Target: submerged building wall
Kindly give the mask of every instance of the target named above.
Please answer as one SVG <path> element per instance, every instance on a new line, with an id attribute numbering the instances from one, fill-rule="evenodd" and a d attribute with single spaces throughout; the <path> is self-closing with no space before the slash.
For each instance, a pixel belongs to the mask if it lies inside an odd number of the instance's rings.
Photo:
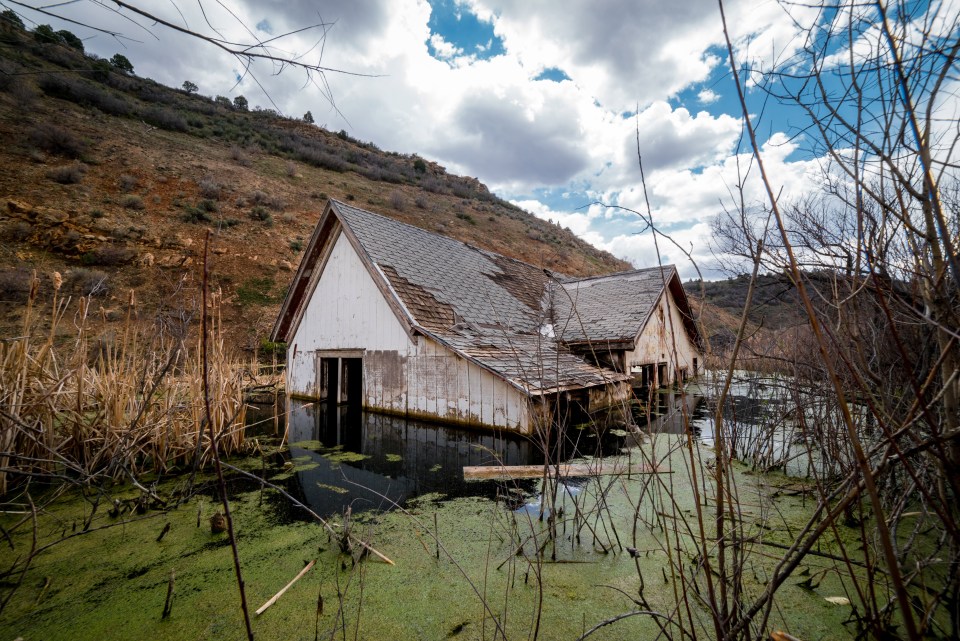
<path id="1" fill-rule="evenodd" d="M 340 232 L 288 346 L 287 392 L 293 395 L 317 399 L 324 395 L 319 374 L 321 359 L 358 358 L 363 362 L 362 404 L 370 409 L 472 425 L 505 428 L 527 433 L 531 425 L 528 397 L 514 386 L 425 336 L 409 335 L 345 235 Z"/>
<path id="2" fill-rule="evenodd" d="M 668 288 L 664 296 L 660 298 L 637 342 L 634 350 L 627 351 L 625 357 L 628 372 L 639 375 L 639 367 L 665 365 L 665 380 L 656 380 L 657 385 L 667 385 L 676 381 L 679 373 L 684 372 L 689 376 L 696 375 L 696 369 L 702 367 L 702 357 L 696 345 L 691 339 L 685 328 L 683 315 L 676 305 Z M 654 367 L 656 373 L 659 368 Z"/>

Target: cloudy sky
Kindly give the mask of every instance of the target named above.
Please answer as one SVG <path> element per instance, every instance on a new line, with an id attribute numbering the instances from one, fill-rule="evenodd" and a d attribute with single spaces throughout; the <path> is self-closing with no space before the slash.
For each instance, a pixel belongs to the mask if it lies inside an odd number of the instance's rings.
<path id="1" fill-rule="evenodd" d="M 108 57 L 119 51 L 131 59 L 137 74 L 177 87 L 189 79 L 206 95 L 246 96 L 252 106 L 272 107 L 296 117 L 310 110 L 318 124 L 402 153 L 416 153 L 461 174 L 477 177 L 498 194 L 543 218 L 559 222 L 590 242 L 642 267 L 656 264 L 653 241 L 640 217 L 622 208 L 646 211 L 637 158 L 637 131 L 654 223 L 692 253 L 706 277 L 723 277 L 710 245 L 710 218 L 727 206 L 749 164 L 748 148 L 742 144 L 739 107 L 729 72 L 716 0 L 603 0 L 596 2 L 561 0 L 239 0 L 131 0 L 134 4 L 169 22 L 233 42 L 270 41 L 271 53 L 348 72 L 309 76 L 301 70 L 256 63 L 248 71 L 242 62 L 213 46 L 94 0 L 32 5 L 120 35 L 109 35 L 0 0 L 0 5 L 16 10 L 29 26 L 47 22 L 83 37 L 87 51 Z M 793 8 L 789 17 L 779 3 L 768 0 L 728 0 L 725 5 L 739 59 L 756 67 L 790 56 L 803 41 L 795 21 L 814 20 L 808 9 Z M 817 179 L 819 166 L 786 113 L 767 107 L 759 133 L 776 187 L 797 193 Z M 660 249 L 665 262 L 676 262 L 686 278 L 695 272 L 682 254 L 661 239 Z M 758 185 L 747 181 L 747 202 L 763 198 Z M 751 109 L 762 110 L 760 91 L 750 91 Z"/>

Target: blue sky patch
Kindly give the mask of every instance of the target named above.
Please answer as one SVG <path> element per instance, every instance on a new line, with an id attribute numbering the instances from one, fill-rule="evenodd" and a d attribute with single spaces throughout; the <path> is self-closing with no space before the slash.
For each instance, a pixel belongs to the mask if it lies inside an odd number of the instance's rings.
<path id="1" fill-rule="evenodd" d="M 714 67 L 709 77 L 703 82 L 687 86 L 669 101 L 673 107 L 682 106 L 693 114 L 705 111 L 715 118 L 725 114 L 738 115 L 740 111 L 740 106 L 727 61 L 727 54 L 725 49 L 713 48 L 708 51 L 722 60 L 723 62 Z"/>
<path id="2" fill-rule="evenodd" d="M 572 184 L 564 187 L 545 188 L 535 189 L 531 194 L 518 197 L 517 200 L 524 200 L 528 199 L 537 200 L 545 205 L 551 210 L 559 212 L 572 212 L 588 206 L 597 200 L 587 192 L 588 185 L 582 184 Z"/>
<path id="3" fill-rule="evenodd" d="M 534 79 L 535 81 L 544 80 L 556 82 L 561 82 L 565 80 L 570 80 L 570 77 L 562 70 L 555 67 L 545 69 L 538 75 Z"/>
<path id="4" fill-rule="evenodd" d="M 428 26 L 432 34 L 440 35 L 443 40 L 462 51 L 462 55 L 474 56 L 478 59 L 487 59 L 504 53 L 503 41 L 495 35 L 492 23 L 482 21 L 466 6 L 459 4 L 454 0 L 430 0 L 431 14 Z M 428 40 L 427 44 L 429 53 L 436 58 L 445 59 L 436 50 L 432 43 Z"/>
<path id="5" fill-rule="evenodd" d="M 533 190 L 532 193 L 519 196 L 517 200 L 529 200 L 527 199 L 537 200 L 545 205 L 552 210 L 557 211 L 566 211 L 570 209 L 571 203 L 568 198 L 564 198 L 564 194 L 568 189 L 561 187 L 559 188 L 541 188 Z"/>
<path id="6" fill-rule="evenodd" d="M 688 86 L 668 101 L 672 108 L 684 107 L 693 115 L 704 111 L 715 119 L 725 115 L 741 119 L 741 108 L 735 84 L 727 67 L 719 65 L 705 82 Z M 800 135 L 809 121 L 804 110 L 788 101 L 780 102 L 770 96 L 764 89 L 757 87 L 746 87 L 746 100 L 760 144 L 765 144 L 773 132 L 783 132 L 790 136 Z M 802 144 L 789 156 L 789 160 L 807 160 L 817 156 L 816 152 Z M 749 153 L 749 143 L 745 140 L 740 153 Z M 830 85 L 834 82 L 826 73 L 825 82 Z M 775 90 L 783 91 L 783 87 L 774 87 Z M 701 166 L 690 169 L 702 170 Z"/>
<path id="7" fill-rule="evenodd" d="M 268 20 L 269 19 L 264 19 L 257 23 L 256 28 L 258 30 L 273 35 L 273 30 L 272 26 Z"/>

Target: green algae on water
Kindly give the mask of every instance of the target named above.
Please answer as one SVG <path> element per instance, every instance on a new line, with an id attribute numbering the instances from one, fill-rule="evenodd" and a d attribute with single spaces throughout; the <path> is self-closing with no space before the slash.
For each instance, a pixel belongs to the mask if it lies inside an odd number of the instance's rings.
<path id="1" fill-rule="evenodd" d="M 667 578 L 673 554 L 693 572 L 699 571 L 695 551 L 687 538 L 660 531 L 633 517 L 670 507 L 637 502 L 648 482 L 668 487 L 679 516 L 694 505 L 689 480 L 682 474 L 684 450 L 656 451 L 656 459 L 675 474 L 574 480 L 557 500 L 556 539 L 543 546 L 553 516 L 538 517 L 537 496 L 528 499 L 504 486 L 509 503 L 480 497 L 446 500 L 438 493 L 408 501 L 409 511 L 395 510 L 351 518 L 350 531 L 396 563 L 392 567 L 371 554 L 359 560 L 361 546 L 354 546 L 354 557 L 341 554 L 337 539 L 345 526 L 343 516 L 331 522 L 335 534 L 312 522 L 278 523 L 270 501 L 260 501 L 260 491 L 240 492 L 230 497 L 250 611 L 256 609 L 291 580 L 313 558 L 318 564 L 253 623 L 257 640 L 314 639 L 318 595 L 327 604 L 319 620 L 320 636 L 327 638 L 345 624 L 348 639 L 445 638 L 456 629 L 456 639 L 528 638 L 533 620 L 540 620 L 539 640 L 571 639 L 601 622 L 638 609 L 632 599 L 642 584 L 648 608 L 672 613 L 677 605 Z M 229 544 L 225 535 L 212 535 L 205 519 L 220 505 L 209 496 L 198 496 L 174 510 L 111 519 L 102 510 L 93 519 L 91 532 L 60 541 L 38 556 L 0 618 L 0 635 L 27 639 L 212 640 L 243 638 L 243 622 Z M 850 636 L 842 624 L 853 607 L 826 600 L 849 592 L 830 561 L 811 556 L 803 564 L 806 572 L 782 588 L 772 624 L 800 638 L 834 638 Z M 787 544 L 809 516 L 811 502 L 802 495 L 771 497 L 780 484 L 774 476 L 746 475 L 743 465 L 733 470 L 743 504 L 743 534 L 748 540 Z M 76 495 L 62 500 L 40 515 L 40 545 L 60 540 L 65 525 L 89 515 L 88 504 Z M 594 639 L 653 638 L 660 630 L 651 617 L 633 616 L 597 631 Z M 743 582 L 748 600 L 762 591 L 776 561 L 758 544 Z M 21 528 L 12 534 L 16 549 L 3 551 L 5 567 L 30 544 L 29 530 Z M 172 616 L 161 619 L 171 570 L 176 577 Z M 591 531 L 571 517 L 580 510 L 591 514 Z M 662 444 L 630 452 L 635 462 Z M 0 521 L 7 529 L 19 517 L 3 514 Z M 158 535 L 167 522 L 171 528 L 159 542 Z M 699 609 L 700 625 L 708 626 L 706 614 Z M 262 494 L 283 500 L 269 487 Z M 200 500 L 203 522 L 195 525 Z"/>
<path id="2" fill-rule="evenodd" d="M 288 444 L 290 448 L 296 448 L 317 451 L 325 448 L 324 444 L 318 440 L 302 440 Z"/>
<path id="3" fill-rule="evenodd" d="M 316 482 L 315 485 L 319 488 L 333 492 L 337 494 L 346 494 L 350 491 L 345 488 L 319 482 Z"/>
<path id="4" fill-rule="evenodd" d="M 370 458 L 371 456 L 349 451 L 341 451 L 339 452 L 322 454 L 323 457 L 334 463 L 350 463 L 359 462 Z"/>

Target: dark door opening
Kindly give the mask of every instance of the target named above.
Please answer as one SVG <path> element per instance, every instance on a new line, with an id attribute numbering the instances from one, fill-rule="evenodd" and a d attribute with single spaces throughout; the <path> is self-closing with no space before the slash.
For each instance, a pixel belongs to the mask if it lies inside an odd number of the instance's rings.
<path id="1" fill-rule="evenodd" d="M 353 406 L 358 406 L 362 405 L 362 379 L 363 375 L 361 358 L 340 358 L 341 366 L 341 388 L 339 402 Z"/>
<path id="2" fill-rule="evenodd" d="M 654 364 L 644 364 L 646 365 L 636 366 L 632 367 L 633 377 L 632 387 L 639 388 L 643 389 L 650 388 L 654 383 Z"/>
<path id="3" fill-rule="evenodd" d="M 330 402 L 333 406 L 346 404 L 362 406 L 363 396 L 363 363 L 362 358 L 323 357 L 319 359 L 318 374 L 319 400 Z"/>
<path id="4" fill-rule="evenodd" d="M 321 358 L 319 365 L 319 397 L 321 401 L 331 401 L 337 399 L 339 394 L 340 367 L 338 358 Z"/>
<path id="5" fill-rule="evenodd" d="M 323 439 L 330 442 L 347 443 L 350 447 L 359 446 L 361 431 L 357 429 L 347 429 L 350 425 L 358 426 L 363 404 L 363 358 L 320 357 L 318 364 L 319 410 L 318 414 L 324 415 L 324 423 L 326 430 Z"/>

